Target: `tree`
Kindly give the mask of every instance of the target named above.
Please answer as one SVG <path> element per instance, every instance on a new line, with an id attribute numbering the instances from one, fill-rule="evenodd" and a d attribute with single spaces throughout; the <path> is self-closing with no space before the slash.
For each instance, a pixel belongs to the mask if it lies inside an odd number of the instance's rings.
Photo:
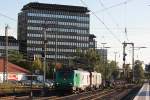
<path id="1" fill-rule="evenodd" d="M 98 53 L 97 54 L 96 50 L 92 49 L 89 49 L 85 52 L 80 52 L 82 51 L 78 49 L 77 52 L 75 59 L 75 63 L 77 63 L 81 65 L 83 67 L 81 68 L 86 68 L 93 69 L 93 70 L 97 69 L 99 64 L 100 64 L 100 57 Z"/>
<path id="2" fill-rule="evenodd" d="M 18 51 L 14 50 L 9 50 L 8 53 L 8 61 L 10 61 L 10 62 L 19 66 L 28 70 L 31 70 L 31 63 L 25 59 L 24 58 L 23 54 Z"/>
<path id="3" fill-rule="evenodd" d="M 115 65 L 117 65 L 115 61 L 111 61 L 107 63 L 106 70 L 106 79 L 117 79 L 119 77 L 119 73 L 118 68 L 119 70 L 118 66 Z"/>
<path id="4" fill-rule="evenodd" d="M 103 61 L 103 59 L 102 59 L 100 54 L 94 49 L 89 49 L 85 52 L 81 52 L 83 51 L 79 49 L 77 49 L 76 56 L 74 60 L 74 62 L 75 66 L 79 66 L 83 68 L 84 69 L 86 69 L 94 71 L 94 70 L 101 73 L 102 75 L 103 78 L 104 76 L 105 69 L 104 66 L 106 65 Z"/>
<path id="5" fill-rule="evenodd" d="M 125 70 L 125 79 L 129 82 L 131 82 L 133 74 L 132 76 L 132 74 L 130 64 L 125 64 L 124 68 Z"/>
<path id="6" fill-rule="evenodd" d="M 82 68 L 85 68 L 94 70 L 101 73 L 102 75 L 102 77 L 103 79 L 106 73 L 106 78 L 108 79 L 113 78 L 110 76 L 113 76 L 114 79 L 118 78 L 119 74 L 118 67 L 115 61 L 106 61 L 104 62 L 103 58 L 101 56 L 97 51 L 93 49 L 89 49 L 85 52 L 81 52 L 81 50 L 79 49 L 77 49 L 75 61 L 76 62 L 82 66 Z"/>
<path id="7" fill-rule="evenodd" d="M 52 78 L 54 78 L 54 74 L 55 62 L 50 61 L 48 64 L 48 66 L 46 72 L 47 73 L 46 76 L 47 74 L 46 78 L 54 79 Z"/>
<path id="8" fill-rule="evenodd" d="M 134 77 L 136 81 L 137 79 L 137 82 L 141 82 L 144 77 L 144 71 L 142 67 L 142 61 L 138 60 L 135 61 L 134 72 Z"/>
<path id="9" fill-rule="evenodd" d="M 42 62 L 39 57 L 35 57 L 35 59 L 32 63 L 32 66 L 33 70 L 38 70 L 43 71 Z"/>
<path id="10" fill-rule="evenodd" d="M 10 59 L 7 59 L 13 63 L 17 64 L 24 60 L 23 58 L 23 54 L 22 54 L 15 50 L 10 50 L 8 53 L 8 58 Z"/>

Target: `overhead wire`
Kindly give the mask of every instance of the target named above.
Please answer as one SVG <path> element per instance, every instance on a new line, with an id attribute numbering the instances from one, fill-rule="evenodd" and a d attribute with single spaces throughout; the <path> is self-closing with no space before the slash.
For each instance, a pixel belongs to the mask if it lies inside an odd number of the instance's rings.
<path id="1" fill-rule="evenodd" d="M 12 21 L 17 22 L 17 20 L 8 16 L 4 14 L 0 13 L 0 17 L 1 16 L 8 19 Z M 11 28 L 14 32 L 14 28 L 13 30 L 11 26 Z M 1 35 L 3 35 L 2 33 Z M 10 27 L 9 26 L 9 28 L 10 28 Z M 11 33 L 11 35 L 12 35 L 12 34 Z"/>
<path id="2" fill-rule="evenodd" d="M 110 15 L 110 17 L 113 22 L 117 27 L 117 28 L 121 28 L 118 26 L 120 26 L 111 14 L 107 11 L 106 11 L 108 15 L 109 17 Z M 103 0 L 98 0 L 101 6 L 105 9 L 106 7 L 102 1 Z M 128 39 L 127 34 L 126 36 L 127 41 Z M 125 34 L 124 33 L 123 30 L 121 33 Z"/>
<path id="3" fill-rule="evenodd" d="M 126 0 L 128 1 L 121 2 L 110 6 L 100 10 L 96 11 L 95 12 L 95 13 L 102 12 L 109 9 L 120 6 L 124 5 L 130 2 L 131 1 L 133 0 Z"/>
<path id="4" fill-rule="evenodd" d="M 125 5 L 125 12 L 124 10 L 125 14 L 124 16 L 125 20 L 124 18 L 125 22 L 125 28 L 124 33 L 127 40 L 128 42 L 129 40 L 128 36 L 127 23 L 127 3 Z M 127 0 L 125 1 L 127 2 Z"/>
<path id="5" fill-rule="evenodd" d="M 91 10 L 90 10 L 93 15 L 99 20 L 97 21 L 101 21 L 99 22 L 104 25 L 104 26 L 109 32 L 118 42 L 122 44 L 121 40 L 114 34 L 104 22 L 101 18 L 96 15 L 95 12 L 94 12 Z M 80 0 L 83 5 L 87 7 L 89 6 L 82 0 Z"/>
<path id="6" fill-rule="evenodd" d="M 8 16 L 4 14 L 0 13 L 0 16 L 4 17 L 10 20 L 17 22 L 17 20 Z"/>

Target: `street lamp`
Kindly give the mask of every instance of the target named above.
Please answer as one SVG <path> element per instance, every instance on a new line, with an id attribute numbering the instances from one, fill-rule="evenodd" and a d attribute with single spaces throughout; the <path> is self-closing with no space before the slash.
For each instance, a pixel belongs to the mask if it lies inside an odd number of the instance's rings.
<path id="1" fill-rule="evenodd" d="M 100 43 L 103 45 L 103 49 L 107 43 Z"/>
<path id="2" fill-rule="evenodd" d="M 3 83 L 6 82 L 8 82 L 8 30 L 9 26 L 7 26 L 9 25 L 5 26 L 5 52 L 4 63 L 3 76 Z"/>
<path id="3" fill-rule="evenodd" d="M 43 29 L 43 56 L 42 54 L 43 58 L 43 88 L 42 95 L 45 95 L 45 90 L 44 92 L 45 86 L 46 72 L 46 59 L 47 45 L 48 41 L 46 36 L 46 32 L 48 27 L 47 26 L 46 21 L 45 21 Z"/>

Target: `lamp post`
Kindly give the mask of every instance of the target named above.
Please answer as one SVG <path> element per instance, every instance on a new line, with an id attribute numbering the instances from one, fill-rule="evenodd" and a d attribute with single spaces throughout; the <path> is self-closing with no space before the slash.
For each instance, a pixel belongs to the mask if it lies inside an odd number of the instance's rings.
<path id="1" fill-rule="evenodd" d="M 58 44 L 57 46 L 58 39 L 57 35 L 58 37 L 58 33 L 55 33 L 55 66 L 53 70 L 53 81 L 55 79 L 55 75 L 57 63 L 57 54 L 58 56 L 57 52 L 58 54 L 57 50 Z M 58 25 L 58 20 L 56 23 L 57 27 Z"/>
<path id="2" fill-rule="evenodd" d="M 3 78 L 3 82 L 7 82 L 8 76 L 8 69 L 7 71 L 8 67 L 8 30 L 9 26 L 7 24 L 5 27 L 5 52 L 4 63 L 4 67 Z"/>
<path id="3" fill-rule="evenodd" d="M 46 72 L 46 58 L 47 44 L 48 42 L 46 36 L 46 32 L 47 28 L 46 21 L 45 21 L 43 29 L 43 88 L 42 95 L 45 95 L 45 89 L 44 91 L 45 86 Z"/>

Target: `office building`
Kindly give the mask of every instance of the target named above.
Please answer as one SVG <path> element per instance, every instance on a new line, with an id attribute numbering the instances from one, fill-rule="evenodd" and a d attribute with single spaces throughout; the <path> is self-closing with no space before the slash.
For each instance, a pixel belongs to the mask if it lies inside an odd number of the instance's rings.
<path id="1" fill-rule="evenodd" d="M 46 31 L 46 37 L 47 41 L 46 50 L 46 59 L 48 60 L 52 60 L 57 59 L 57 61 L 68 61 L 68 59 L 72 59 L 76 54 L 76 49 L 82 49 L 80 50 L 85 51 L 89 48 L 95 48 L 95 37 L 90 38 L 91 34 L 89 33 L 90 19 L 89 11 L 86 7 L 74 6 L 64 5 L 50 4 L 38 3 L 34 2 L 36 3 L 31 3 L 27 4 L 23 7 L 21 12 L 18 15 L 18 31 L 19 49 L 20 51 L 25 53 L 29 56 L 30 55 L 42 55 L 44 42 L 43 43 L 44 37 L 44 31 Z"/>
<path id="2" fill-rule="evenodd" d="M 10 36 L 8 36 L 8 46 L 7 47 L 9 51 L 12 50 L 20 51 L 19 50 L 19 46 L 18 42 L 14 37 Z M 4 36 L 0 36 L 0 57 L 4 57 L 5 55 L 6 49 L 5 45 L 6 47 L 6 37 Z"/>
<path id="3" fill-rule="evenodd" d="M 107 60 L 107 49 L 97 49 L 97 51 L 104 63 L 105 62 L 106 64 Z"/>

